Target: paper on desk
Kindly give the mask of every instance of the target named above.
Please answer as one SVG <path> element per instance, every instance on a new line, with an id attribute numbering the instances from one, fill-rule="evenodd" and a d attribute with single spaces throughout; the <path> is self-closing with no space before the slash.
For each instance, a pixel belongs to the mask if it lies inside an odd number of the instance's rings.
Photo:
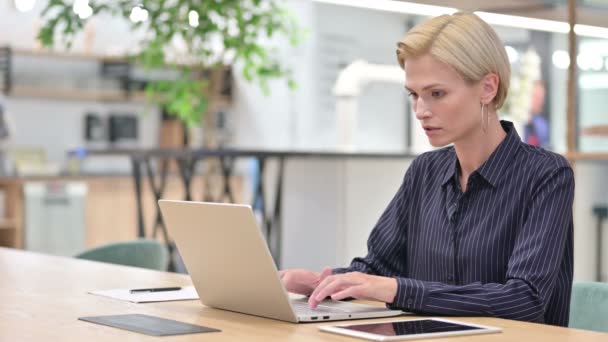
<path id="1" fill-rule="evenodd" d="M 129 289 L 116 289 L 96 291 L 89 291 L 90 294 L 98 295 L 112 298 L 137 303 L 159 302 L 166 301 L 189 300 L 194 300 L 199 298 L 197 293 L 193 286 L 186 286 L 176 291 L 147 292 L 131 293 Z"/>

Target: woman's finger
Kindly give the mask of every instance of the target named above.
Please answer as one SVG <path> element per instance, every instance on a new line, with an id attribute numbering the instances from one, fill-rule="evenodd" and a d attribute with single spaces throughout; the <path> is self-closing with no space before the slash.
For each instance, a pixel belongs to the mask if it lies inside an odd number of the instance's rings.
<path id="1" fill-rule="evenodd" d="M 331 295 L 353 285 L 357 285 L 351 279 L 352 277 L 348 274 L 343 274 L 326 278 L 315 290 L 309 299 L 309 306 L 314 309 L 322 300 Z"/>

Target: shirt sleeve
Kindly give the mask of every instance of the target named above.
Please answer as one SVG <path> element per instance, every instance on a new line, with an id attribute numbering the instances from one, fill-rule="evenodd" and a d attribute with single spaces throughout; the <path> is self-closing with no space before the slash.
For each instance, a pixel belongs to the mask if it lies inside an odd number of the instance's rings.
<path id="1" fill-rule="evenodd" d="M 333 274 L 352 272 L 356 271 L 371 274 L 389 276 L 395 276 L 400 274 L 404 274 L 406 266 L 405 262 L 406 254 L 406 225 L 409 207 L 408 202 L 410 191 L 419 157 L 412 162 L 405 175 L 402 184 L 372 230 L 367 242 L 368 254 L 364 257 L 360 257 L 354 258 L 349 267 L 343 268 L 337 268 L 333 270 Z"/>
<path id="2" fill-rule="evenodd" d="M 543 322 L 546 306 L 553 293 L 560 267 L 564 267 L 563 258 L 566 251 L 567 239 L 572 232 L 572 208 L 574 193 L 574 179 L 571 167 L 560 167 L 551 172 L 536 189 L 532 196 L 527 219 L 518 232 L 506 273 L 506 282 L 502 284 L 477 282 L 465 285 L 451 285 L 435 282 L 430 282 L 398 277 L 398 290 L 393 303 L 389 307 L 421 313 L 443 315 L 461 315 L 472 316 L 479 315 L 538 322 Z"/>

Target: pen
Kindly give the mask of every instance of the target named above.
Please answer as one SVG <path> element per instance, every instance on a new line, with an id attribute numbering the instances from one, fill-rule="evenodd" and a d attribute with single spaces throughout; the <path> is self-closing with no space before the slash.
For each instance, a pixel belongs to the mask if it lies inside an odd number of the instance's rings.
<path id="1" fill-rule="evenodd" d="M 134 289 L 130 290 L 130 293 L 149 292 L 157 292 L 172 291 L 176 291 L 181 290 L 181 287 L 164 287 L 162 288 L 148 288 Z"/>

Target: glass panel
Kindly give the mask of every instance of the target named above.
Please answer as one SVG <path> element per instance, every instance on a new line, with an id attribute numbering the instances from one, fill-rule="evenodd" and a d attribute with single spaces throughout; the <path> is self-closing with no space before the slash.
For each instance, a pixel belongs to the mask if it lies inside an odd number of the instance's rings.
<path id="1" fill-rule="evenodd" d="M 608 152 L 608 146 L 608 39 L 595 39 L 582 37 L 579 41 L 579 49 L 577 58 L 578 74 L 579 101 L 578 106 L 579 111 L 578 122 L 580 135 L 578 140 L 580 152 Z"/>
<path id="2" fill-rule="evenodd" d="M 509 95 L 505 106 L 499 111 L 502 119 L 513 121 L 522 139 L 530 144 L 565 153 L 566 87 L 567 74 L 565 70 L 557 69 L 552 62 L 552 57 L 556 47 L 564 43 L 565 35 L 545 32 L 493 26 L 505 45 L 511 63 L 512 73 Z"/>

